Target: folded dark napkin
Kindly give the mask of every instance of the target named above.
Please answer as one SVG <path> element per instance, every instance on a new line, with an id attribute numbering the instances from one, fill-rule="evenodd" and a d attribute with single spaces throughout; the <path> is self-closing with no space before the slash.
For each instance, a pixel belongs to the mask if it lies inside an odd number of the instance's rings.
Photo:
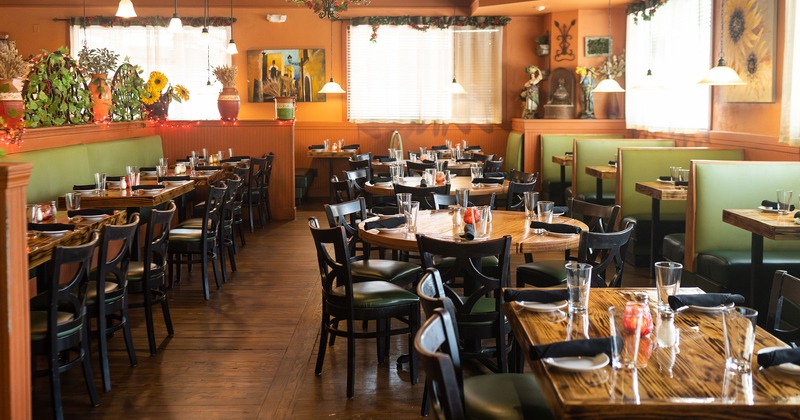
<path id="1" fill-rule="evenodd" d="M 568 212 L 569 210 L 569 208 L 565 206 L 554 206 L 553 210 L 554 214 L 564 214 Z"/>
<path id="2" fill-rule="evenodd" d="M 532 221 L 529 228 L 538 229 L 544 229 L 550 232 L 558 233 L 571 234 L 578 234 L 582 231 L 580 227 L 564 224 L 550 224 L 536 221 Z"/>
<path id="3" fill-rule="evenodd" d="M 107 215 L 114 215 L 114 209 L 102 208 L 93 208 L 91 209 L 85 209 L 73 210 L 67 211 L 68 217 L 72 217 L 86 215 L 84 216 Z"/>
<path id="4" fill-rule="evenodd" d="M 484 177 L 487 178 L 505 178 L 506 174 L 507 173 L 501 172 L 487 172 L 489 173 L 484 173 Z"/>
<path id="5" fill-rule="evenodd" d="M 611 165 L 616 165 L 617 162 L 615 161 L 610 160 L 609 162 L 608 160 L 608 164 Z"/>
<path id="6" fill-rule="evenodd" d="M 181 163 L 189 163 L 190 161 L 190 159 L 186 158 L 188 159 L 176 159 L 176 162 Z"/>
<path id="7" fill-rule="evenodd" d="M 776 201 L 764 200 L 762 200 L 761 205 L 768 208 L 773 209 L 777 209 L 778 205 Z M 796 207 L 792 204 L 790 204 L 790 208 L 789 209 L 790 211 L 794 211 Z"/>
<path id="8" fill-rule="evenodd" d="M 27 227 L 29 231 L 54 231 L 69 230 L 71 231 L 75 229 L 75 225 L 70 224 L 52 223 L 28 223 L 28 227 Z"/>
<path id="9" fill-rule="evenodd" d="M 622 341 L 620 337 L 607 337 L 605 338 L 598 338 L 566 341 L 543 345 L 533 346 L 530 350 L 530 357 L 535 360 L 551 357 L 555 358 L 560 357 L 594 356 L 603 353 L 610 355 L 612 350 L 612 340 L 618 341 L 618 345 L 622 345 Z"/>
<path id="10" fill-rule="evenodd" d="M 399 208 L 395 205 L 388 205 L 386 206 L 374 206 L 372 209 L 373 214 L 388 215 L 394 215 L 399 213 Z"/>
<path id="11" fill-rule="evenodd" d="M 470 158 L 463 158 L 455 160 L 459 163 L 474 162 L 478 162 L 474 159 Z"/>
<path id="12" fill-rule="evenodd" d="M 688 186 L 688 181 L 675 181 L 675 186 Z"/>
<path id="13" fill-rule="evenodd" d="M 357 149 L 361 146 L 358 144 L 349 144 L 351 145 L 346 145 L 342 146 L 342 149 L 345 150 L 350 150 Z"/>
<path id="14" fill-rule="evenodd" d="M 761 367 L 765 368 L 786 363 L 791 363 L 796 365 L 800 365 L 800 348 L 787 348 L 758 354 L 757 359 L 758 363 Z"/>
<path id="15" fill-rule="evenodd" d="M 474 240 L 475 236 L 475 229 L 473 224 L 466 224 L 464 229 L 464 233 L 463 235 L 464 239 L 469 240 Z"/>
<path id="16" fill-rule="evenodd" d="M 165 176 L 167 177 L 162 177 L 158 178 L 158 182 L 167 181 L 189 181 L 191 177 L 187 176 Z"/>
<path id="17" fill-rule="evenodd" d="M 143 167 L 139 168 L 140 172 L 143 171 L 156 171 L 156 167 Z"/>
<path id="18" fill-rule="evenodd" d="M 406 223 L 406 216 L 398 216 L 376 220 L 374 221 L 364 223 L 364 229 L 367 230 L 382 228 L 395 228 L 402 225 Z"/>
<path id="19" fill-rule="evenodd" d="M 795 212 L 794 218 L 800 218 L 800 212 L 799 210 L 796 214 Z"/>
<path id="20" fill-rule="evenodd" d="M 219 162 L 223 163 L 232 163 L 239 162 L 239 159 L 234 158 L 230 158 L 228 159 L 224 159 Z"/>
<path id="21" fill-rule="evenodd" d="M 151 190 L 162 189 L 165 187 L 162 185 L 158 184 L 152 185 L 146 185 L 132 186 L 131 189 L 132 191 L 141 190 Z"/>
<path id="22" fill-rule="evenodd" d="M 481 146 L 477 146 L 478 145 L 474 146 L 469 146 L 464 150 L 470 151 L 477 150 L 481 150 Z"/>
<path id="23" fill-rule="evenodd" d="M 673 310 L 676 310 L 681 307 L 690 305 L 694 306 L 713 307 L 732 303 L 737 304 L 742 304 L 746 301 L 742 295 L 726 293 L 709 293 L 705 294 L 696 294 L 678 295 L 668 296 L 668 303 Z"/>
<path id="24" fill-rule="evenodd" d="M 248 161 L 250 158 L 250 156 L 246 155 L 240 155 L 238 156 L 234 156 L 230 159 L 241 160 L 239 161 L 247 159 Z"/>
<path id="25" fill-rule="evenodd" d="M 564 155 L 569 156 L 571 156 L 575 153 L 572 151 L 568 151 L 564 153 L 566 154 Z"/>
<path id="26" fill-rule="evenodd" d="M 313 145 L 309 145 L 308 148 L 309 150 L 316 149 L 323 149 L 325 148 L 324 144 L 311 144 Z"/>
<path id="27" fill-rule="evenodd" d="M 518 289 L 504 289 L 504 299 L 506 302 L 515 301 L 527 301 L 545 303 L 549 303 L 566 300 L 568 299 L 568 290 L 564 289 L 544 290 Z"/>
<path id="28" fill-rule="evenodd" d="M 502 184 L 504 180 L 503 179 L 495 178 L 490 178 L 483 177 L 479 178 L 473 178 L 472 180 L 472 184 L 476 184 L 480 183 L 487 184 Z"/>
<path id="29" fill-rule="evenodd" d="M 88 190 L 92 190 L 96 189 L 96 185 L 94 184 L 87 184 L 85 185 L 73 185 L 73 190 L 76 191 Z"/>
<path id="30" fill-rule="evenodd" d="M 392 181 L 391 177 L 373 177 L 372 180 L 373 184 L 377 183 L 381 183 L 390 182 Z"/>
<path id="31" fill-rule="evenodd" d="M 672 177 L 670 176 L 659 176 L 658 179 L 662 181 L 672 181 Z"/>
<path id="32" fill-rule="evenodd" d="M 106 181 L 116 182 L 121 181 L 121 179 L 124 177 L 120 176 L 107 176 L 106 179 Z"/>
<path id="33" fill-rule="evenodd" d="M 422 163 L 431 164 L 435 164 L 436 162 L 437 161 L 426 159 L 422 160 Z"/>
<path id="34" fill-rule="evenodd" d="M 196 170 L 201 171 L 209 170 L 207 171 L 214 170 L 221 170 L 222 168 L 222 166 L 200 166 L 196 167 Z"/>
<path id="35" fill-rule="evenodd" d="M 429 149 L 434 150 L 438 150 L 442 151 L 443 150 L 448 150 L 448 147 L 445 145 L 441 145 L 443 146 L 433 146 Z"/>
<path id="36" fill-rule="evenodd" d="M 376 156 L 376 158 L 379 162 L 384 163 L 391 162 L 395 162 L 397 158 L 381 156 Z"/>

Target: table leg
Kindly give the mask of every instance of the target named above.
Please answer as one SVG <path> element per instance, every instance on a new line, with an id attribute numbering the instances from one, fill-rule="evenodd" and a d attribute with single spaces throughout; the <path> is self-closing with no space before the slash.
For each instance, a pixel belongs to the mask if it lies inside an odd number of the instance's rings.
<path id="1" fill-rule="evenodd" d="M 331 181 L 334 175 L 333 160 L 334 159 L 327 159 L 329 163 L 329 174 L 328 178 L 329 186 L 329 197 L 330 203 L 335 203 L 335 198 L 334 187 Z"/>
<path id="2" fill-rule="evenodd" d="M 596 203 L 599 204 L 603 204 L 603 182 L 602 178 L 597 178 L 596 181 L 596 199 L 597 199 Z"/>
<path id="3" fill-rule="evenodd" d="M 652 197 L 651 210 L 651 233 L 650 256 L 650 277 L 655 279 L 655 273 L 654 266 L 656 259 L 660 257 L 661 252 L 660 239 L 660 200 Z"/>
<path id="4" fill-rule="evenodd" d="M 766 308 L 762 308 L 760 304 L 760 299 L 757 299 L 756 292 L 756 282 L 762 270 L 763 266 L 764 237 L 755 233 L 751 233 L 751 267 L 750 274 L 749 295 L 748 304 L 757 310 L 762 314 L 766 314 Z M 758 323 L 765 326 L 766 316 L 762 316 L 760 318 L 764 321 Z"/>
<path id="5" fill-rule="evenodd" d="M 567 198 L 565 194 L 566 186 L 566 168 L 563 164 L 560 167 L 560 190 L 558 194 L 558 196 L 562 199 L 562 203 L 566 203 L 567 202 Z"/>

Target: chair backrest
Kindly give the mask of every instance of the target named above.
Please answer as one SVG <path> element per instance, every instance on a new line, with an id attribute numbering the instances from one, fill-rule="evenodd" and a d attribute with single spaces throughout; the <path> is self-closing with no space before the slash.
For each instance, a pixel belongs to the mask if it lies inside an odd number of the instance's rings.
<path id="1" fill-rule="evenodd" d="M 243 184 L 243 180 L 236 175 L 233 174 L 234 178 L 230 178 L 225 181 L 226 187 L 223 198 L 222 219 L 224 225 L 229 227 L 232 223 L 235 215 L 235 211 L 237 204 L 236 198 L 237 192 Z"/>
<path id="2" fill-rule="evenodd" d="M 274 158 L 275 156 L 273 152 L 264 155 L 265 162 L 264 173 L 264 179 L 262 187 L 263 189 L 267 189 L 270 184 L 271 176 L 273 165 Z"/>
<path id="3" fill-rule="evenodd" d="M 418 234 L 417 241 L 424 269 L 433 267 L 434 261 L 434 256 L 449 257 L 455 257 L 453 265 L 440 271 L 445 281 L 451 281 L 457 277 L 464 277 L 466 284 L 470 284 L 473 290 L 465 290 L 468 294 L 465 299 L 449 287 L 445 285 L 446 296 L 452 300 L 458 312 L 459 322 L 484 322 L 491 321 L 497 324 L 503 317 L 501 307 L 502 301 L 501 288 L 510 286 L 509 266 L 511 245 L 511 237 L 507 235 L 498 239 L 482 241 L 460 242 L 444 241 Z M 498 270 L 499 277 L 491 277 L 483 272 L 481 268 L 481 258 L 492 256 L 498 257 Z M 475 306 L 484 296 L 494 294 L 495 302 L 495 311 L 482 312 L 474 311 Z"/>
<path id="4" fill-rule="evenodd" d="M 250 170 L 248 178 L 248 193 L 260 193 L 265 182 L 265 179 L 267 167 L 267 159 L 254 157 L 250 161 Z"/>
<path id="5" fill-rule="evenodd" d="M 366 193 L 365 189 L 365 185 L 370 179 L 369 174 L 369 170 L 365 168 L 344 171 L 345 178 L 351 182 L 351 188 L 352 200 L 362 196 Z"/>
<path id="6" fill-rule="evenodd" d="M 354 198 L 355 192 L 353 189 L 353 181 L 347 179 L 343 180 L 339 180 L 337 176 L 334 175 L 330 180 L 333 190 L 334 194 L 334 198 L 337 203 L 340 203 L 352 200 Z"/>
<path id="7" fill-rule="evenodd" d="M 140 220 L 139 213 L 132 213 L 128 224 L 120 225 L 108 225 L 104 227 L 98 252 L 97 267 L 96 274 L 94 278 L 96 283 L 96 302 L 101 303 L 106 301 L 106 281 L 110 278 L 114 278 L 117 285 L 111 294 L 124 293 L 127 283 L 127 275 L 134 236 L 138 229 Z M 100 315 L 105 314 L 100 303 Z"/>
<path id="8" fill-rule="evenodd" d="M 484 170 L 483 168 L 484 173 L 493 172 L 497 172 L 501 171 L 501 169 L 503 162 L 502 160 L 488 160 L 484 162 Z"/>
<path id="9" fill-rule="evenodd" d="M 512 170 L 509 174 L 509 180 L 513 182 L 522 183 L 528 183 L 537 182 L 539 176 L 539 172 L 528 173 L 516 170 Z"/>
<path id="10" fill-rule="evenodd" d="M 617 232 L 603 233 L 582 231 L 580 239 L 578 261 L 588 263 L 593 266 L 592 272 L 591 287 L 621 287 L 623 271 L 625 251 L 635 224 L 629 223 L 625 228 Z M 615 275 L 608 281 L 606 271 L 613 265 Z"/>
<path id="11" fill-rule="evenodd" d="M 169 207 L 165 210 L 153 209 L 150 213 L 150 217 L 146 229 L 144 249 L 142 254 L 144 271 L 143 279 L 150 279 L 150 274 L 153 265 L 158 266 L 163 273 L 166 267 L 168 247 L 168 240 L 171 220 L 176 212 L 177 207 L 174 202 L 170 202 Z M 145 286 L 144 290 L 149 290 Z"/>
<path id="12" fill-rule="evenodd" d="M 425 169 L 432 168 L 436 168 L 435 163 L 416 162 L 412 161 L 406 161 L 407 172 L 408 176 L 416 176 L 425 172 Z"/>
<path id="13" fill-rule="evenodd" d="M 522 170 L 523 166 L 523 134 L 518 132 L 510 131 L 508 136 L 505 155 L 506 169 L 509 172 L 513 170 Z"/>
<path id="14" fill-rule="evenodd" d="M 239 177 L 241 181 L 235 193 L 235 200 L 240 204 L 243 200 L 245 191 L 248 184 L 247 178 L 249 174 L 249 166 L 245 167 L 238 167 L 234 169 L 234 174 Z"/>
<path id="15" fill-rule="evenodd" d="M 800 324 L 797 315 L 800 314 L 800 278 L 793 276 L 782 270 L 777 270 L 774 275 L 768 310 L 766 327 L 769 332 L 788 344 L 800 345 Z M 794 328 L 787 328 L 788 324 L 785 321 L 784 316 L 787 312 L 793 312 L 794 317 L 791 320 L 793 323 Z"/>
<path id="16" fill-rule="evenodd" d="M 343 306 L 353 308 L 353 287 L 349 248 L 347 244 L 347 235 L 343 226 L 339 226 L 331 228 L 321 228 L 316 218 L 310 217 L 309 224 L 316 251 L 324 301 L 332 299 L 339 300 Z M 343 296 L 340 290 L 344 292 Z"/>
<path id="17" fill-rule="evenodd" d="M 48 328 L 48 338 L 51 343 L 56 343 L 60 333 L 71 331 L 80 331 L 80 327 L 84 324 L 86 314 L 85 307 L 89 277 L 94 252 L 99 242 L 100 234 L 96 231 L 92 231 L 88 241 L 83 244 L 74 246 L 57 246 L 53 249 L 50 270 L 46 285 Z M 70 320 L 59 322 L 59 318 L 64 319 L 63 313 L 71 314 Z"/>
<path id="18" fill-rule="evenodd" d="M 359 241 L 358 230 L 358 223 L 367 218 L 367 211 L 365 199 L 363 197 L 358 199 L 334 204 L 326 204 L 324 205 L 329 227 L 333 228 L 343 226 L 348 238 L 348 245 L 351 257 L 355 257 L 356 245 Z"/>
<path id="19" fill-rule="evenodd" d="M 441 275 L 435 267 L 428 268 L 417 286 L 417 294 L 420 299 L 420 303 L 427 318 L 431 317 L 437 308 L 444 308 L 454 320 L 456 317 L 457 311 L 452 301 L 447 297 Z M 459 336 L 456 329 L 456 337 Z"/>
<path id="20" fill-rule="evenodd" d="M 447 209 L 449 206 L 457 204 L 457 198 L 453 195 L 445 194 L 441 194 L 433 193 L 432 196 L 433 200 L 433 204 L 434 209 Z"/>
<path id="21" fill-rule="evenodd" d="M 449 194 L 451 185 L 447 184 L 439 186 L 418 187 L 400 184 L 393 184 L 395 193 L 412 193 L 412 201 L 420 201 L 420 209 L 434 209 L 432 194 Z"/>
<path id="22" fill-rule="evenodd" d="M 570 198 L 569 201 L 569 217 L 583 221 L 589 227 L 589 231 L 601 233 L 612 232 L 615 228 L 620 210 L 620 205 L 601 205 Z"/>
<path id="23" fill-rule="evenodd" d="M 365 177 L 367 181 L 371 181 L 372 177 L 372 153 L 367 153 L 365 154 L 361 154 L 353 155 L 348 162 L 350 170 L 364 170 Z"/>
<path id="24" fill-rule="evenodd" d="M 454 420 L 465 419 L 463 395 L 463 378 L 458 343 L 452 317 L 442 308 L 438 308 L 428 319 L 419 330 L 414 340 L 415 348 L 430 384 L 430 391 L 432 395 L 432 407 L 436 418 Z"/>
<path id="25" fill-rule="evenodd" d="M 473 152 L 471 156 L 476 162 L 485 162 L 494 160 L 495 156 L 495 154 L 487 154 L 475 153 Z"/>
<path id="26" fill-rule="evenodd" d="M 511 211 L 525 211 L 524 200 L 524 193 L 530 191 L 534 191 L 536 185 L 536 181 L 529 183 L 521 183 L 510 181 L 507 192 L 506 210 Z"/>

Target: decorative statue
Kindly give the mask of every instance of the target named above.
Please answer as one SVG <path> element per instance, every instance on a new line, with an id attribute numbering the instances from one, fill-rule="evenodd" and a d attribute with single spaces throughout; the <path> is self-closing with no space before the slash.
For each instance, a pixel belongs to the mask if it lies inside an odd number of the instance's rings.
<path id="1" fill-rule="evenodd" d="M 520 95 L 520 99 L 524 101 L 522 118 L 527 119 L 534 119 L 538 109 L 539 99 L 539 91 L 538 84 L 542 81 L 543 77 L 541 70 L 536 65 L 531 65 L 526 68 L 526 73 L 530 74 L 530 78 L 524 85 L 524 87 Z"/>
<path id="2" fill-rule="evenodd" d="M 583 67 L 579 66 L 576 70 L 576 74 L 580 75 L 581 94 L 582 98 L 583 108 L 579 115 L 579 119 L 595 119 L 594 108 L 594 100 L 593 91 L 597 83 L 594 68 Z"/>
<path id="3" fill-rule="evenodd" d="M 565 78 L 559 78 L 555 89 L 551 96 L 550 103 L 554 105 L 570 105 L 571 103 L 568 90 L 566 89 L 565 82 Z"/>

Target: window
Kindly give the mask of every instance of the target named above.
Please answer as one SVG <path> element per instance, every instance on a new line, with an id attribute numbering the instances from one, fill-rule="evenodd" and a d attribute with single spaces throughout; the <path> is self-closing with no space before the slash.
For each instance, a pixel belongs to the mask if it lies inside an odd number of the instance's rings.
<path id="1" fill-rule="evenodd" d="M 467 27 L 452 27 L 448 29 L 429 28 L 426 32 L 403 26 L 380 26 L 377 43 L 370 42 L 372 30 L 369 25 L 349 26 L 348 37 L 348 81 L 347 85 L 348 117 L 351 122 L 452 123 L 496 124 L 502 120 L 502 107 L 502 36 L 501 29 L 479 30 Z M 455 74 L 456 79 L 466 90 L 467 94 L 452 94 L 447 90 Z"/>
<path id="2" fill-rule="evenodd" d="M 147 26 L 115 27 L 89 26 L 84 30 L 77 25 L 72 27 L 71 50 L 75 58 L 82 47 L 85 39 L 88 48 L 107 48 L 120 55 L 120 62 L 129 56 L 131 64 L 139 65 L 143 70 L 142 76 L 146 81 L 151 71 L 159 71 L 165 74 L 171 85 L 181 84 L 190 91 L 190 100 L 180 103 L 173 101 L 169 108 L 169 119 L 174 120 L 215 120 L 220 118 L 216 103 L 221 87 L 209 70 L 209 61 L 212 67 L 231 63 L 226 47 L 230 38 L 227 27 L 209 27 L 209 36 L 201 35 L 201 28 L 185 26 L 182 32 L 173 33 L 162 27 Z M 208 81 L 212 82 L 211 86 L 207 85 Z"/>
<path id="3" fill-rule="evenodd" d="M 796 71 L 800 71 L 800 32 L 797 27 L 797 19 L 800 19 L 800 10 L 795 1 L 786 1 L 785 19 L 786 25 L 784 46 L 784 65 L 781 103 L 782 107 L 780 138 L 780 142 L 795 145 L 800 145 L 800 83 L 791 83 L 791 76 Z"/>
<path id="4" fill-rule="evenodd" d="M 688 133 L 710 129 L 710 87 L 698 84 L 711 66 L 712 46 L 712 0 L 672 0 L 659 9 L 650 22 L 644 21 L 634 24 L 632 14 L 628 17 L 626 55 L 626 112 L 627 127 L 631 129 L 678 133 Z M 647 70 L 652 70 L 653 78 L 658 82 L 656 88 L 646 82 Z"/>

